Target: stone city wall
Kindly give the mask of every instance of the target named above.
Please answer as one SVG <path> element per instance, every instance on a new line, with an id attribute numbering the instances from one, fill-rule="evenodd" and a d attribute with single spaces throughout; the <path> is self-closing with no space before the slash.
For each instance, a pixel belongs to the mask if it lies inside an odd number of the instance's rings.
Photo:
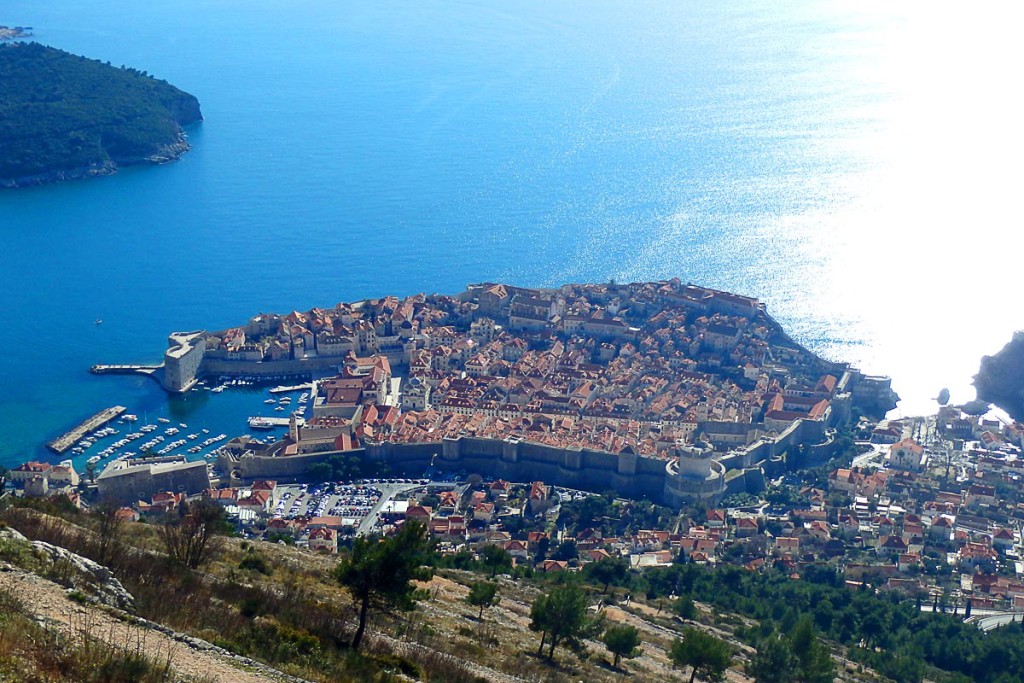
<path id="1" fill-rule="evenodd" d="M 511 438 L 503 440 L 469 437 L 460 437 L 431 443 L 404 444 L 386 443 L 372 445 L 342 453 L 388 464 L 396 472 L 417 476 L 433 464 L 436 468 L 516 481 L 543 481 L 548 484 L 597 492 L 613 490 L 626 497 L 645 498 L 660 502 L 666 502 L 666 459 L 628 454 L 615 454 L 583 448 L 560 448 Z M 834 442 L 824 438 L 824 426 L 821 422 L 799 421 L 777 437 L 765 437 L 747 447 L 715 458 L 728 470 L 744 470 L 727 480 L 727 492 L 757 492 L 764 489 L 766 477 L 778 476 L 787 466 L 780 455 L 805 439 L 822 438 L 822 443 L 806 447 L 811 462 L 824 462 L 834 451 Z M 312 464 L 327 461 L 338 450 L 284 457 L 260 456 L 222 456 L 221 469 L 236 472 L 238 480 L 274 479 L 280 481 L 300 480 Z"/>

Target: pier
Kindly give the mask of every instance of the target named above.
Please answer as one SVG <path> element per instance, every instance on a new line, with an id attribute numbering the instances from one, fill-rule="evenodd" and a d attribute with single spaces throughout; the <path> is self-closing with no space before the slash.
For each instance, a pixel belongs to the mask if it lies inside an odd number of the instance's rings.
<path id="1" fill-rule="evenodd" d="M 104 425 L 117 417 L 127 409 L 123 406 L 115 406 L 97 413 L 63 435 L 47 443 L 48 448 L 61 455 L 88 433 Z"/>
<path id="2" fill-rule="evenodd" d="M 162 383 L 164 366 L 163 364 L 157 365 L 118 365 L 98 364 L 93 366 L 89 369 L 92 374 L 103 375 L 107 374 L 120 375 L 140 375 L 145 376 Z"/>
<path id="3" fill-rule="evenodd" d="M 111 365 L 97 364 L 90 367 L 90 372 L 94 374 L 140 374 L 152 376 L 162 369 L 163 365 Z"/>

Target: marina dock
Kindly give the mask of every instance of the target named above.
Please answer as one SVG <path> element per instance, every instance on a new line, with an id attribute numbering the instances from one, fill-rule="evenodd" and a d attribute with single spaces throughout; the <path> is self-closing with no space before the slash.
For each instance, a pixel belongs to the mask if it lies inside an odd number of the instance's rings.
<path id="1" fill-rule="evenodd" d="M 127 409 L 123 406 L 115 406 L 97 413 L 60 437 L 47 443 L 47 447 L 61 455 L 88 433 L 102 426 L 116 418 Z"/>

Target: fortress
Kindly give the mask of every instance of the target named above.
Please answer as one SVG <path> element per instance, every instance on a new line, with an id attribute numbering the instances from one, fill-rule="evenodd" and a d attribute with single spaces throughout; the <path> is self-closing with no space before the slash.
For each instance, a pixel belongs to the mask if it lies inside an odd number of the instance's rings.
<path id="1" fill-rule="evenodd" d="M 389 465 L 393 471 L 417 477 L 430 468 L 480 474 L 486 478 L 502 478 L 514 481 L 540 480 L 560 486 L 598 492 L 612 490 L 625 497 L 648 499 L 675 508 L 694 503 L 716 504 L 726 493 L 757 492 L 764 489 L 766 479 L 783 473 L 788 465 L 781 456 L 808 442 L 807 463 L 823 463 L 835 454 L 835 443 L 826 424 L 800 420 L 780 435 L 761 437 L 753 443 L 724 452 L 715 452 L 702 434 L 697 444 L 679 446 L 677 455 L 668 458 L 609 453 L 583 448 L 562 449 L 512 438 L 502 440 L 467 437 L 447 438 L 440 442 L 408 444 L 382 443 L 345 451 L 328 450 L 297 455 L 282 455 L 285 442 L 254 444 L 241 437 L 230 442 L 219 455 L 218 466 L 235 485 L 268 478 L 280 481 L 302 481 L 309 467 L 337 455 L 354 456 Z M 713 425 L 701 425 L 702 432 Z"/>
<path id="2" fill-rule="evenodd" d="M 162 382 L 169 391 L 187 391 L 203 375 L 268 376 L 341 374 L 315 386 L 312 419 L 272 446 L 238 439 L 220 455 L 222 469 L 236 479 L 301 478 L 309 466 L 341 453 L 386 463 L 394 470 L 419 474 L 430 467 L 519 480 L 539 479 L 573 488 L 616 491 L 677 506 L 692 502 L 713 503 L 729 492 L 759 489 L 765 476 L 784 468 L 783 453 L 823 459 L 833 452 L 832 430 L 848 422 L 854 402 L 866 413 L 882 413 L 894 404 L 888 378 L 870 378 L 844 365 L 824 361 L 792 340 L 755 299 L 669 280 L 647 283 L 571 285 L 541 291 L 491 283 L 472 285 L 459 296 L 387 297 L 284 315 L 260 314 L 243 326 L 215 332 L 176 333 L 170 336 Z M 392 367 L 400 367 L 403 389 L 392 388 Z"/>

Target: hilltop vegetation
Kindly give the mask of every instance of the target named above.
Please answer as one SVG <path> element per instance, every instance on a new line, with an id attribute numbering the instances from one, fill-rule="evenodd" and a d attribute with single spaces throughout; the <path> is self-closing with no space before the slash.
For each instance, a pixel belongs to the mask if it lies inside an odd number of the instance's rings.
<path id="1" fill-rule="evenodd" d="M 625 672 L 640 680 L 710 681 L 726 674 L 731 681 L 855 681 L 1019 683 L 1024 659 L 1024 635 L 1019 624 L 986 633 L 950 614 L 921 612 L 920 598 L 877 592 L 869 586 L 851 591 L 831 566 L 809 566 L 799 581 L 780 568 L 754 572 L 733 567 L 680 564 L 644 570 L 543 574 L 529 570 L 489 579 L 494 563 L 482 556 L 458 569 L 445 566 L 429 546 L 404 551 L 419 532 L 381 544 L 357 544 L 342 551 L 340 560 L 279 545 L 228 539 L 195 570 L 165 555 L 160 526 L 181 523 L 177 513 L 166 522 L 104 526 L 102 509 L 91 513 L 48 506 L 15 501 L 0 513 L 0 519 L 35 539 L 46 539 L 89 557 L 103 557 L 134 598 L 134 611 L 140 616 L 313 682 L 422 680 L 452 683 L 589 680 L 595 683 L 619 680 Z M 67 569 L 47 565 L 22 545 L 0 542 L 0 559 L 68 585 Z M 181 678 L 156 661 L 134 661 L 127 653 L 100 648 L 95 655 L 116 668 L 137 667 L 155 681 Z M 394 572 L 381 570 L 408 555 L 417 555 L 400 585 L 385 582 Z M 19 606 L 0 631 L 10 634 L 32 617 L 31 606 Z M 365 640 L 356 649 L 363 593 L 369 596 Z M 16 674 L 10 681 L 37 680 Z"/>
<path id="2" fill-rule="evenodd" d="M 202 119 L 197 98 L 147 74 L 131 68 L 120 68 L 36 43 L 13 43 L 0 46 L 0 186 L 12 187 L 115 172 L 118 165 L 161 162 L 176 158 L 189 149 L 181 127 Z"/>

